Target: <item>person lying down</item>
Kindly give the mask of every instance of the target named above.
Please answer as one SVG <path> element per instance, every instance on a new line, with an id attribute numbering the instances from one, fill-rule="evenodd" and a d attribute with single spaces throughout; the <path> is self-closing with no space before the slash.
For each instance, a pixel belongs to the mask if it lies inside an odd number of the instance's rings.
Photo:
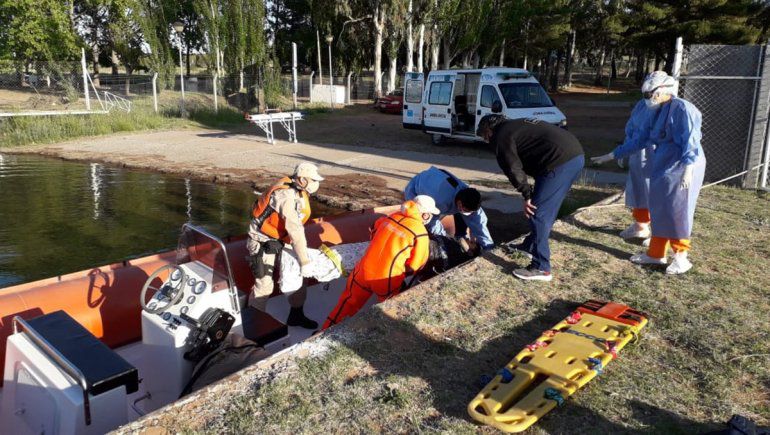
<path id="1" fill-rule="evenodd" d="M 318 249 L 307 248 L 307 253 L 311 261 L 310 268 L 311 278 L 319 282 L 328 282 L 347 275 L 363 256 L 370 242 L 355 243 L 330 246 L 323 245 Z M 419 275 L 421 280 L 445 271 L 474 257 L 480 252 L 479 248 L 473 241 L 459 240 L 444 236 L 430 235 L 430 253 L 428 263 Z M 282 293 L 290 293 L 299 289 L 303 284 L 303 279 L 298 258 L 290 246 L 286 246 L 283 250 L 280 261 L 279 285 Z"/>

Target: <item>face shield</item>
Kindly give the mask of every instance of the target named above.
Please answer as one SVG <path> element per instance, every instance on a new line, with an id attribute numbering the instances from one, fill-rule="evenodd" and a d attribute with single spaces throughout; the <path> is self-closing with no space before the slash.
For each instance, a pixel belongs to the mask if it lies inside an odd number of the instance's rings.
<path id="1" fill-rule="evenodd" d="M 307 186 L 305 188 L 306 192 L 310 195 L 315 194 L 313 193 L 317 192 L 320 187 L 320 182 L 315 180 L 308 180 Z"/>

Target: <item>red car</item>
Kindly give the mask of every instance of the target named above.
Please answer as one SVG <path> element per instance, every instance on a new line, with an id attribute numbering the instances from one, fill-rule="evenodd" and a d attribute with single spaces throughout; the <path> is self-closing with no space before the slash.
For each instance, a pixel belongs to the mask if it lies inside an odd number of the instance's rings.
<path id="1" fill-rule="evenodd" d="M 402 114 L 403 100 L 403 91 L 401 88 L 390 93 L 385 96 L 379 98 L 375 103 L 375 108 L 384 113 L 398 114 Z"/>

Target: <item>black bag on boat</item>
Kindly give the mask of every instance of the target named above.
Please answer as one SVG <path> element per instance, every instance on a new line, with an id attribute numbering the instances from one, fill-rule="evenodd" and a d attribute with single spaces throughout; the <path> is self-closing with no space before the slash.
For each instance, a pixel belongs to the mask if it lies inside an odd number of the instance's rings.
<path id="1" fill-rule="evenodd" d="M 191 378 L 179 396 L 182 397 L 203 388 L 267 357 L 268 353 L 254 342 L 237 335 L 229 334 L 217 349 L 202 359 L 195 367 Z"/>
<path id="2" fill-rule="evenodd" d="M 191 324 L 194 329 L 191 331 L 189 339 L 191 343 L 190 350 L 184 353 L 184 358 L 193 362 L 197 362 L 218 347 L 227 336 L 234 322 L 234 317 L 225 311 L 217 308 L 209 308 L 204 312 L 199 322 L 183 313 L 180 317 L 184 320 Z"/>

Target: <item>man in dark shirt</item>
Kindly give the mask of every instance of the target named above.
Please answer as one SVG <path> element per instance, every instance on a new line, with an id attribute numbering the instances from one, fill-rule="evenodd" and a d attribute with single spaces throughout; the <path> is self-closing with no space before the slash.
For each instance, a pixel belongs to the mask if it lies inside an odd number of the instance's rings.
<path id="1" fill-rule="evenodd" d="M 547 281 L 552 280 L 548 239 L 562 202 L 584 166 L 584 155 L 582 147 L 574 135 L 556 126 L 537 120 L 525 119 L 509 120 L 500 115 L 488 115 L 480 120 L 476 134 L 489 143 L 496 154 L 498 163 L 512 184 L 522 195 L 525 201 L 525 215 L 530 221 L 531 232 L 522 243 L 515 248 L 531 258 L 531 264 L 525 269 L 518 269 L 513 272 L 519 279 Z M 534 186 L 529 185 L 527 176 L 533 177 L 535 181 Z"/>

